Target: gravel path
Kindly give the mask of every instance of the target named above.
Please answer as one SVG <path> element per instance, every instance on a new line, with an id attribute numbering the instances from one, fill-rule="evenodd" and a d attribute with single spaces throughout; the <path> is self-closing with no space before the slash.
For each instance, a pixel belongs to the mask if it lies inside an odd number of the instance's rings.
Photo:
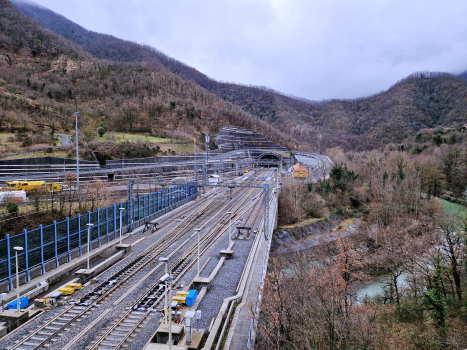
<path id="1" fill-rule="evenodd" d="M 254 236 L 247 240 L 236 240 L 233 248 L 234 252 L 234 258 L 226 261 L 220 270 L 212 283 L 209 291 L 200 304 L 198 309 L 202 311 L 202 317 L 200 321 L 200 327 L 207 329 L 209 326 L 213 318 L 216 317 L 222 304 L 224 299 L 235 295 L 237 286 L 243 271 L 244 266 L 249 254 L 254 238 Z"/>
<path id="2" fill-rule="evenodd" d="M 234 295 L 254 239 L 254 235 L 248 240 L 235 240 L 234 251 L 234 258 L 225 261 L 213 282 L 209 291 L 200 304 L 198 309 L 202 311 L 202 317 L 199 323 L 199 327 L 207 330 L 213 318 L 216 317 L 223 302 L 223 299 Z M 228 247 L 228 236 L 224 233 L 223 237 L 206 252 L 200 260 L 201 268 L 208 258 L 212 257 L 200 275 L 207 278 L 217 265 L 220 259 L 219 251 Z M 160 313 L 150 318 L 149 320 L 129 345 L 128 349 L 139 350 L 148 342 L 159 326 Z M 186 281 L 191 281 L 197 275 L 197 265 L 195 264 L 187 273 L 182 280 Z"/>
<path id="3" fill-rule="evenodd" d="M 72 146 L 73 144 L 70 140 L 68 136 L 63 134 L 55 134 L 61 138 L 61 144 L 63 148 L 67 148 Z"/>

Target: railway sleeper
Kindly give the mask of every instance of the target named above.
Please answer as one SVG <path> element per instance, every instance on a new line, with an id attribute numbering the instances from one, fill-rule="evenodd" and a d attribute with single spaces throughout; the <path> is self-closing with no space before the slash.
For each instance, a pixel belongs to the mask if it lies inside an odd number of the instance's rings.
<path id="1" fill-rule="evenodd" d="M 125 320 L 123 320 L 123 321 L 119 323 L 117 327 L 121 327 L 128 328 L 134 327 L 134 323 L 129 324 L 125 323 Z"/>
<path id="2" fill-rule="evenodd" d="M 52 333 L 54 332 L 46 332 L 42 330 L 36 333 L 39 335 L 44 335 L 48 337 L 54 334 Z"/>
<path id="3" fill-rule="evenodd" d="M 102 346 L 109 346 L 114 347 L 121 341 L 119 340 L 108 340 L 106 337 L 106 339 L 102 341 L 99 345 Z"/>
<path id="4" fill-rule="evenodd" d="M 32 346 L 36 347 L 40 344 L 36 343 L 28 342 L 24 342 L 22 345 L 28 346 Z"/>
<path id="5" fill-rule="evenodd" d="M 67 313 L 76 314 L 74 315 L 82 313 L 84 309 L 78 310 L 72 309 L 67 311 L 69 312 Z"/>
<path id="6" fill-rule="evenodd" d="M 121 337 L 120 338 L 127 334 L 128 333 L 123 331 L 119 331 L 115 329 L 111 331 L 110 335 L 117 337 Z"/>
<path id="7" fill-rule="evenodd" d="M 32 340 L 36 340 L 41 342 L 47 339 L 47 338 L 35 336 L 33 336 L 29 339 Z"/>
<path id="8" fill-rule="evenodd" d="M 112 336 L 110 333 L 106 338 L 106 340 L 112 341 L 116 341 L 118 342 L 122 340 L 122 337 L 120 337 Z"/>

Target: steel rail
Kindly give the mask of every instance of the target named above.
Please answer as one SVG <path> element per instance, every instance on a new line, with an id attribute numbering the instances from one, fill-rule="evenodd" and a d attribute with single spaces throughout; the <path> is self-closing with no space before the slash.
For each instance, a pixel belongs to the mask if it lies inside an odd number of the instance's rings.
<path id="1" fill-rule="evenodd" d="M 141 311 L 141 301 L 146 298 L 154 292 L 155 288 L 159 286 L 160 282 L 156 281 L 144 294 L 140 299 L 101 336 L 94 343 L 88 350 L 98 349 L 99 345 L 106 340 L 106 339 L 134 310 Z M 182 258 L 177 259 L 171 266 L 169 270 L 176 273 L 174 280 L 176 282 L 192 267 L 197 260 L 194 253 L 198 244 L 193 244 L 191 248 L 189 248 Z M 228 227 L 223 230 L 225 231 L 219 230 L 219 226 L 227 226 L 227 220 L 221 220 L 220 222 L 203 235 L 202 241 L 199 246 L 203 245 L 202 250 L 203 254 L 216 242 L 218 238 L 224 234 Z M 152 303 L 133 327 L 122 338 L 113 348 L 117 349 L 124 344 L 131 335 L 135 329 L 139 326 L 150 313 L 152 309 L 160 303 L 164 294 L 158 296 L 156 300 Z M 254 189 L 250 189 L 242 197 L 244 200 L 236 202 L 234 206 L 236 210 L 243 207 L 244 204 L 253 193 Z M 252 199 L 250 204 L 244 208 L 243 213 L 241 215 L 261 201 L 262 193 L 261 193 Z M 222 208 L 219 212 L 221 212 L 226 208 Z M 205 241 L 208 244 L 204 245 Z M 110 347 L 108 344 L 106 347 Z"/>

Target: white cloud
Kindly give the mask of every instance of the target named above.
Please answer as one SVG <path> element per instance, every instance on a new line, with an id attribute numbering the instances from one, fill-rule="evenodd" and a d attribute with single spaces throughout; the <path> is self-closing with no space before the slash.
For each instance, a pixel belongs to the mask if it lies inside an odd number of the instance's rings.
<path id="1" fill-rule="evenodd" d="M 268 0 L 171 0 L 112 0 L 36 0 L 36 2 L 57 12 L 88 29 L 114 35 L 120 38 L 150 45 L 216 79 L 270 87 L 283 92 L 312 99 L 353 98 L 372 94 L 387 88 L 398 80 L 416 71 L 426 70 L 459 73 L 467 68 L 467 2 L 460 0 L 437 1 L 433 0 Z"/>

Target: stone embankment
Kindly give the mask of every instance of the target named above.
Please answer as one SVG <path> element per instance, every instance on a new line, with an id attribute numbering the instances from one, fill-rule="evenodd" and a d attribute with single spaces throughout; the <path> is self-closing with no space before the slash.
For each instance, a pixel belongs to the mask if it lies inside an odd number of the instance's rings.
<path id="1" fill-rule="evenodd" d="M 346 237 L 355 231 L 357 224 L 352 218 L 344 221 L 342 217 L 337 215 L 333 215 L 331 216 L 303 226 L 284 229 L 284 228 L 275 230 L 273 237 L 272 246 L 273 252 L 276 254 L 284 254 L 289 255 L 299 251 L 308 249 L 326 242 L 332 241 L 341 235 Z"/>

